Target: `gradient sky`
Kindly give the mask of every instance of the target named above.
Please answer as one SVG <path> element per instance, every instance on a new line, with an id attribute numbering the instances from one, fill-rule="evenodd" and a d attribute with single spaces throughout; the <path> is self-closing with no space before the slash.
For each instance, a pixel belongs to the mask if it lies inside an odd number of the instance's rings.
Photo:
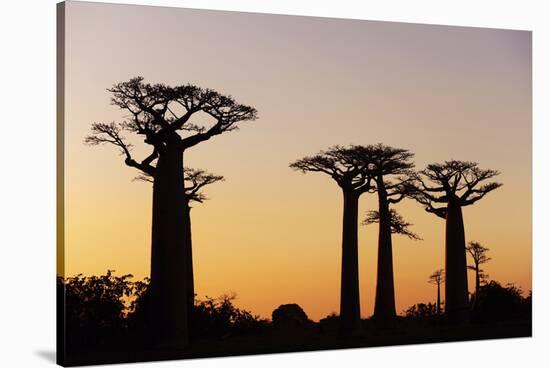
<path id="1" fill-rule="evenodd" d="M 279 304 L 298 303 L 315 321 L 339 309 L 342 196 L 336 184 L 323 174 L 301 174 L 288 168 L 290 162 L 335 144 L 370 144 L 379 142 L 412 150 L 418 168 L 450 158 L 480 162 L 480 167 L 498 169 L 504 186 L 464 211 L 467 241 L 475 240 L 490 248 L 491 262 L 484 267 L 491 278 L 504 283 L 513 282 L 528 292 L 531 280 L 531 32 L 197 10 L 171 8 L 68 2 L 66 23 L 65 200 L 65 275 L 104 273 L 108 268 L 140 278 L 148 276 L 150 255 L 151 184 L 131 181 L 139 173 L 126 166 L 113 146 L 89 147 L 82 144 L 92 122 L 120 121 L 125 114 L 109 103 L 108 86 L 141 74 L 149 82 L 176 84 L 191 83 L 233 95 L 238 101 L 258 108 L 259 120 L 241 125 L 241 130 L 216 137 L 186 152 L 185 165 L 204 168 L 226 177 L 226 181 L 207 188 L 208 201 L 192 210 L 196 291 L 200 297 L 237 292 L 237 305 L 267 317 Z M 394 265 L 398 313 L 414 303 L 435 300 L 435 287 L 427 283 L 428 275 L 444 265 L 444 222 L 409 199 L 396 207 L 424 240 L 417 242 L 394 236 Z M 375 284 L 377 226 L 359 227 L 361 313 L 364 318 L 373 312 Z M 364 195 L 360 202 L 360 217 L 376 206 L 376 195 Z M 141 141 L 133 139 L 136 159 L 145 156 Z M 470 291 L 473 287 L 473 274 L 469 274 Z"/>

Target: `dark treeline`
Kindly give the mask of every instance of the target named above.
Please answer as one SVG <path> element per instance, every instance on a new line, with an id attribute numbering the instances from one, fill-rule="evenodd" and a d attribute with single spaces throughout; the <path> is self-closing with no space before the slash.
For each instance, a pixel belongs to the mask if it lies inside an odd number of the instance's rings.
<path id="1" fill-rule="evenodd" d="M 150 280 L 134 281 L 131 275 L 116 276 L 114 272 L 109 271 L 104 275 L 87 277 L 80 275 L 66 279 L 58 278 L 59 295 L 65 295 L 66 322 L 67 365 L 73 365 L 188 357 L 195 357 L 289 351 L 356 346 L 369 346 L 485 338 L 525 336 L 530 333 L 531 307 L 531 294 L 523 296 L 521 290 L 512 285 L 504 286 L 495 281 L 481 283 L 475 309 L 472 302 L 472 322 L 465 328 L 452 327 L 445 322 L 444 315 L 438 312 L 436 303 L 429 302 L 416 304 L 405 310 L 391 327 L 381 327 L 374 317 L 359 321 L 363 332 L 351 339 L 343 339 L 340 330 L 340 322 L 338 314 L 331 314 L 317 322 L 310 320 L 305 311 L 297 304 L 284 304 L 274 309 L 270 320 L 234 306 L 236 295 L 230 294 L 214 298 L 196 299 L 190 321 L 191 332 L 189 348 L 172 353 L 157 349 L 152 353 L 150 349 L 153 343 L 148 313 L 150 293 Z"/>
<path id="2" fill-rule="evenodd" d="M 491 169 L 481 169 L 476 162 L 452 160 L 433 163 L 420 170 L 415 169 L 414 152 L 382 144 L 335 146 L 292 162 L 289 167 L 300 172 L 320 172 L 335 182 L 342 192 L 342 217 L 340 311 L 315 324 L 297 304 L 285 304 L 274 310 L 271 322 L 235 307 L 233 295 L 196 300 L 193 260 L 191 211 L 193 203 L 202 203 L 207 197 L 202 193 L 206 186 L 224 180 L 223 176 L 188 167 L 185 152 L 222 134 L 236 130 L 241 123 L 258 119 L 256 108 L 239 103 L 231 96 L 188 84 L 176 86 L 145 83 L 141 76 L 116 84 L 108 90 L 112 96 L 112 104 L 124 112 L 128 118 L 120 122 L 94 123 L 85 142 L 90 145 L 110 144 L 122 153 L 124 164 L 138 170 L 138 179 L 152 183 L 152 214 L 150 279 L 134 282 L 129 275 L 79 276 L 58 281 L 59 304 L 65 312 L 64 326 L 60 323 L 59 333 L 66 343 L 67 351 L 83 351 L 94 347 L 135 352 L 139 349 L 158 352 L 144 359 L 159 359 L 158 351 L 176 351 L 179 356 L 214 356 L 216 349 L 212 341 L 225 341 L 219 354 L 262 352 L 377 345 L 490 337 L 530 335 L 530 297 L 524 298 L 518 289 L 490 281 L 481 266 L 489 261 L 488 249 L 473 241 L 467 246 L 462 208 L 475 203 L 503 184 L 491 180 L 500 173 Z M 445 221 L 445 259 L 440 261 L 444 267 L 431 275 L 428 281 L 437 286 L 437 299 L 410 307 L 401 317 L 396 311 L 394 273 L 392 236 L 397 234 L 421 241 L 420 236 L 410 230 L 411 225 L 393 207 L 405 200 L 414 201 Z M 373 316 L 365 321 L 360 318 L 358 224 L 378 224 L 377 270 Z M 504 321 L 523 321 L 519 331 L 507 329 L 478 331 L 471 326 Z M 149 150 L 150 154 L 139 161 L 135 158 L 126 134 L 138 137 Z M 277 336 L 263 345 L 248 341 L 248 345 L 238 348 L 227 342 L 251 336 Z M 360 219 L 359 199 L 367 195 L 376 195 L 377 206 Z M 450 328 L 443 336 L 438 329 L 413 335 L 415 327 L 424 326 L 426 321 Z M 469 295 L 467 277 L 468 269 L 475 272 L 475 291 Z M 317 340 L 319 334 L 335 333 L 338 338 Z M 390 335 L 380 340 L 381 329 Z M 497 311 L 496 306 L 502 303 L 508 306 Z M 472 258 L 472 264 L 467 264 L 468 253 Z M 80 363 L 94 360 L 80 358 Z M 62 356 L 61 363 L 68 364 Z"/>

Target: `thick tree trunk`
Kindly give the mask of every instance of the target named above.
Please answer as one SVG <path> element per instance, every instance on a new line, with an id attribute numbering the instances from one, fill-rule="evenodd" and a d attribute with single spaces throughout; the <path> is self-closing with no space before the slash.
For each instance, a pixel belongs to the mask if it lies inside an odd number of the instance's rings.
<path id="1" fill-rule="evenodd" d="M 181 150 L 167 148 L 159 154 L 153 188 L 152 247 L 151 260 L 151 320 L 154 333 L 152 337 L 158 345 L 181 346 L 185 345 L 188 341 L 187 297 L 185 280 L 186 276 L 185 231 L 183 226 L 185 219 L 183 171 L 183 155 Z"/>
<path id="2" fill-rule="evenodd" d="M 359 285 L 358 260 L 358 201 L 359 197 L 356 193 L 344 191 L 343 196 L 344 200 L 343 211 L 342 246 L 341 292 L 340 307 L 340 312 L 341 328 L 344 333 L 352 333 L 360 329 L 360 308 Z"/>
<path id="3" fill-rule="evenodd" d="M 379 203 L 379 226 L 378 249 L 376 295 L 375 300 L 374 317 L 376 321 L 386 322 L 390 321 L 396 316 L 394 286 L 392 246 L 391 222 L 389 205 L 383 183 L 379 183 L 378 191 Z"/>
<path id="4" fill-rule="evenodd" d="M 187 306 L 187 310 L 189 318 L 189 324 L 191 324 L 192 316 L 194 309 L 195 292 L 194 285 L 194 272 L 193 263 L 192 240 L 191 220 L 190 213 L 191 208 L 187 199 L 184 204 L 185 212 L 184 223 L 183 223 L 185 234 L 185 247 L 186 281 L 187 299 L 188 297 Z"/>
<path id="5" fill-rule="evenodd" d="M 445 308 L 445 312 L 450 322 L 464 322 L 468 320 L 468 295 L 467 272 L 464 225 L 463 220 L 461 206 L 450 200 L 447 207 L 446 230 L 445 275 L 446 273 L 445 294 L 446 301 Z"/>

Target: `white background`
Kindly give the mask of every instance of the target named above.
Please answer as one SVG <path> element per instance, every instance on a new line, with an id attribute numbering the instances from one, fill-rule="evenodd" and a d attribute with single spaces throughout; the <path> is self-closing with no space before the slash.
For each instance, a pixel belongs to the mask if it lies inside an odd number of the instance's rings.
<path id="1" fill-rule="evenodd" d="M 55 354 L 55 145 L 55 0 L 13 1 L 0 2 L 0 247 L 0 367 L 33 367 L 52 366 Z M 534 283 L 534 338 L 333 351 L 139 364 L 143 367 L 252 367 L 309 366 L 332 367 L 342 365 L 428 367 L 519 367 L 548 366 L 550 304 L 545 280 L 550 280 L 547 262 L 549 255 L 548 217 L 545 209 L 549 206 L 548 181 L 549 136 L 550 70 L 550 12 L 544 8 L 545 1 L 467 0 L 389 0 L 385 1 L 255 0 L 208 0 L 198 1 L 159 0 L 155 1 L 116 1 L 112 2 L 332 17 L 533 30 L 534 70 Z"/>

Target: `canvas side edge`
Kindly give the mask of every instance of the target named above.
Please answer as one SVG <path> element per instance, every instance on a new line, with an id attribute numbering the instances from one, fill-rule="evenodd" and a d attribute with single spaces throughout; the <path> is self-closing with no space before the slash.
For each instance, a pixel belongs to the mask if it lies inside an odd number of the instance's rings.
<path id="1" fill-rule="evenodd" d="M 65 161 L 65 131 L 64 127 L 65 121 L 65 28 L 66 5 L 65 2 L 56 3 L 56 116 L 56 218 L 56 309 L 57 313 L 56 318 L 56 363 L 63 366 L 66 364 L 66 350 L 65 295 L 64 288 L 57 280 L 60 277 L 65 277 L 65 213 L 64 209 L 65 203 L 64 197 L 65 193 L 64 177 Z"/>

